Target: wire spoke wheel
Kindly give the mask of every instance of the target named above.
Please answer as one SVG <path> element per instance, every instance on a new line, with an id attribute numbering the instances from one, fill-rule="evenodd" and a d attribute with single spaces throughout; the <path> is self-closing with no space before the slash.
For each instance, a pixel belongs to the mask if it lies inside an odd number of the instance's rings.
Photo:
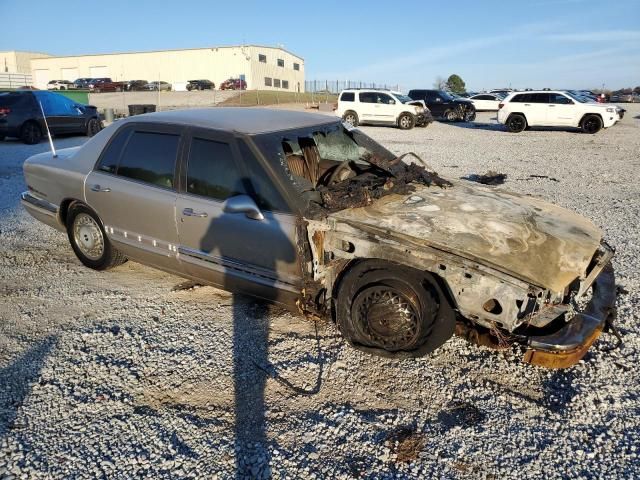
<path id="1" fill-rule="evenodd" d="M 376 285 L 365 288 L 354 300 L 352 308 L 353 319 L 358 332 L 368 343 L 391 351 L 395 351 L 413 348 L 421 333 L 420 322 L 420 311 L 417 298 L 409 293 L 390 285 Z"/>
<path id="2" fill-rule="evenodd" d="M 73 224 L 73 238 L 76 245 L 81 252 L 88 258 L 92 260 L 98 260 L 104 255 L 104 238 L 101 229 L 95 220 L 89 215 L 85 213 L 80 213 L 75 218 Z"/>

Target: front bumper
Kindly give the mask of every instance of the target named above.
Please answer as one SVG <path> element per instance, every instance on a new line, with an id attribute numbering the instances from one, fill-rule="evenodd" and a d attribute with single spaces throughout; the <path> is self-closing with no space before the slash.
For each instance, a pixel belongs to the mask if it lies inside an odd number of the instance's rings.
<path id="1" fill-rule="evenodd" d="M 523 358 L 524 362 L 549 368 L 565 368 L 573 365 L 581 359 L 598 337 L 615 313 L 616 292 L 614 271 L 608 257 L 592 284 L 592 297 L 583 312 L 576 314 L 566 325 L 556 332 L 546 336 L 532 336 L 528 338 L 528 349 Z"/>
<path id="2" fill-rule="evenodd" d="M 425 112 L 417 114 L 416 117 L 416 125 L 421 127 L 422 126 L 426 126 L 434 121 L 434 119 L 430 111 L 425 111 Z"/>

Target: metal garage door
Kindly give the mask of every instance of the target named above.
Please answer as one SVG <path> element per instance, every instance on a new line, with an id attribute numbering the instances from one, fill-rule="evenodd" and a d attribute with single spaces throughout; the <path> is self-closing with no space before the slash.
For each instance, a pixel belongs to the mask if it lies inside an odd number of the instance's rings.
<path id="1" fill-rule="evenodd" d="M 106 66 L 91 66 L 90 69 L 90 77 L 93 78 L 109 77 L 108 67 Z"/>
<path id="2" fill-rule="evenodd" d="M 47 90 L 47 85 L 50 79 L 49 69 L 36 69 L 33 71 L 34 79 L 33 77 L 34 82 L 34 86 L 39 89 Z"/>
<path id="3" fill-rule="evenodd" d="M 61 70 L 61 74 L 62 80 L 75 81 L 78 77 L 78 69 L 76 68 L 62 68 Z"/>

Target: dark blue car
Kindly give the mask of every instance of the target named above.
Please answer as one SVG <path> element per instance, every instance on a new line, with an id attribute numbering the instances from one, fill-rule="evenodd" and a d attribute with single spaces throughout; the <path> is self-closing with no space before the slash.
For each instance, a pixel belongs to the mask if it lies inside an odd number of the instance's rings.
<path id="1" fill-rule="evenodd" d="M 88 136 L 92 136 L 101 130 L 102 126 L 96 107 L 80 104 L 62 95 L 46 91 L 26 91 L 0 92 L 0 141 L 7 137 L 14 137 L 19 138 L 26 144 L 38 144 L 46 133 L 46 127 L 42 111 L 44 111 L 49 128 L 52 134 L 84 134 Z"/>

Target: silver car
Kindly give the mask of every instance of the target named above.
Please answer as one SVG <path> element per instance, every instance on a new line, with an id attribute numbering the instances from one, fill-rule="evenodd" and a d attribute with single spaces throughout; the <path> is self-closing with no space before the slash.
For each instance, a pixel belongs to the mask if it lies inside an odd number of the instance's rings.
<path id="1" fill-rule="evenodd" d="M 114 267 L 129 259 L 214 286 L 280 303 L 304 314 L 333 318 L 349 344 L 368 352 L 397 357 L 425 355 L 444 343 L 455 332 L 472 341 L 498 348 L 519 343 L 528 363 L 558 368 L 577 363 L 610 320 L 616 293 L 610 260 L 614 252 L 602 240 L 602 232 L 589 221 L 573 213 L 528 196 L 463 181 L 450 182 L 427 168 L 415 154 L 396 156 L 359 131 L 330 116 L 280 110 L 220 108 L 143 114 L 115 123 L 78 148 L 61 150 L 56 159 L 48 152 L 27 159 L 23 169 L 28 190 L 22 194 L 22 204 L 32 216 L 67 234 L 74 252 L 83 264 L 98 271 Z M 592 293 L 584 311 L 569 318 L 571 299 Z"/>

